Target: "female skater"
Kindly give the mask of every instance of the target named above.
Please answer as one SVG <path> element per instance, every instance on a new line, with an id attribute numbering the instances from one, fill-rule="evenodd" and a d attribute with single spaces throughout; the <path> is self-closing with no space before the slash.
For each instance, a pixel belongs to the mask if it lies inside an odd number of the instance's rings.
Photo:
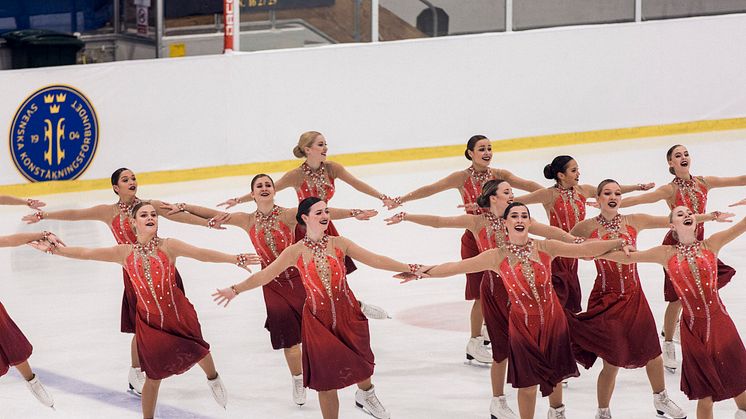
<path id="1" fill-rule="evenodd" d="M 357 383 L 358 389 L 355 396 L 356 406 L 365 410 L 377 418 L 389 419 L 391 415 L 381 404 L 376 395 L 371 379 L 374 367 L 374 356 L 370 347 L 370 338 L 367 322 L 352 291 L 346 281 L 344 259 L 346 255 L 374 268 L 396 271 L 416 272 L 421 266 L 401 263 L 387 257 L 375 254 L 364 249 L 344 237 L 326 235 L 329 224 L 329 211 L 325 202 L 313 196 L 300 202 L 296 215 L 297 222 L 306 226 L 306 234 L 302 240 L 288 247 L 269 266 L 242 282 L 220 290 L 213 294 L 217 303 L 226 305 L 240 293 L 267 284 L 287 269 L 294 266 L 299 270 L 306 293 L 306 300 L 303 308 L 302 331 L 303 377 L 305 386 L 318 391 L 323 419 L 337 419 L 339 415 L 338 390 Z"/>
<path id="2" fill-rule="evenodd" d="M 543 204 L 551 225 L 569 232 L 577 223 L 585 219 L 585 207 L 586 199 L 596 196 L 596 188 L 588 184 L 579 184 L 580 171 L 577 162 L 570 156 L 562 155 L 554 158 L 551 163 L 545 166 L 543 173 L 546 179 L 551 179 L 556 182 L 554 186 L 537 190 L 527 195 L 515 199 L 526 204 Z M 578 269 L 577 259 L 560 257 L 553 260 L 552 273 L 552 283 L 562 306 L 573 313 L 581 312 L 581 290 L 577 273 Z M 623 193 L 638 190 L 647 190 L 652 188 L 655 184 L 626 185 L 620 186 Z"/>
<path id="3" fill-rule="evenodd" d="M 327 161 L 328 146 L 325 137 L 317 131 L 306 131 L 300 137 L 298 143 L 293 149 L 294 157 L 306 159 L 299 167 L 284 174 L 275 184 L 275 190 L 280 191 L 290 187 L 295 189 L 299 202 L 308 197 L 317 197 L 328 203 L 335 194 L 335 180 L 340 179 L 360 192 L 381 200 L 384 204 L 391 201 L 388 197 L 349 173 L 344 166 L 336 162 Z M 390 317 L 386 311 L 377 306 L 363 303 L 362 309 L 366 317 L 373 319 L 386 319 Z M 219 204 L 227 209 L 240 203 L 247 202 L 253 200 L 251 193 L 239 197 L 230 199 Z M 305 234 L 304 226 L 299 223 L 296 227 L 295 240 L 301 240 Z M 348 256 L 345 260 L 346 270 L 348 274 L 357 270 L 355 265 Z M 330 221 L 327 232 L 331 237 L 340 235 L 334 225 Z"/>
<path id="4" fill-rule="evenodd" d="M 213 362 L 208 343 L 203 340 L 200 325 L 194 307 L 176 285 L 175 259 L 181 256 L 212 263 L 233 263 L 242 268 L 247 268 L 248 264 L 260 263 L 258 256 L 245 254 L 231 255 L 216 251 L 195 247 L 175 239 L 163 239 L 158 236 L 158 214 L 153 204 L 143 201 L 134 205 L 130 221 L 136 235 L 135 244 L 122 244 L 107 248 L 90 248 L 57 246 L 51 241 L 41 241 L 34 244 L 35 249 L 71 258 L 118 263 L 127 271 L 129 280 L 136 295 L 136 337 L 137 353 L 146 378 L 142 393 L 142 410 L 144 418 L 153 418 L 161 380 L 185 372 L 197 363 L 204 370 L 213 396 L 218 404 L 225 408 L 227 401 L 227 394 Z"/>
<path id="5" fill-rule="evenodd" d="M 654 319 L 640 283 L 636 265 L 624 265 L 601 259 L 595 260 L 597 275 L 585 312 L 568 317 L 576 359 L 588 370 L 599 357 L 603 362 L 603 368 L 598 376 L 597 387 L 598 409 L 596 419 L 611 419 L 609 406 L 619 368 L 640 368 L 644 366 L 654 394 L 653 403 L 657 412 L 678 419 L 686 417 L 686 413 L 667 397 L 660 346 Z M 582 221 L 571 230 L 572 234 L 587 238 L 610 240 L 622 238 L 635 247 L 639 231 L 652 228 L 664 228 L 670 225 L 668 217 L 659 217 L 642 214 L 619 215 L 618 209 L 622 199 L 621 187 L 615 180 L 607 179 L 599 184 L 596 194 L 601 213 L 596 217 Z M 714 212 L 710 214 L 697 215 L 698 221 L 712 220 L 727 223 L 733 214 Z"/>
<path id="6" fill-rule="evenodd" d="M 467 169 L 456 172 L 434 183 L 422 187 L 392 200 L 387 205 L 390 210 L 406 202 L 421 199 L 451 189 L 459 190 L 464 204 L 459 206 L 464 208 L 467 214 L 478 214 L 480 210 L 477 201 L 482 192 L 483 185 L 489 180 L 500 179 L 508 181 L 518 189 L 530 192 L 543 188 L 540 184 L 519 177 L 504 169 L 495 169 L 489 167 L 492 157 L 492 148 L 490 140 L 482 135 L 475 135 L 468 140 L 464 154 L 473 163 Z M 482 328 L 484 317 L 480 301 L 480 287 L 484 272 L 466 274 L 465 300 L 474 300 L 470 316 L 470 339 L 466 347 L 467 356 L 480 360 L 485 358 L 489 362 L 490 357 L 482 342 L 484 340 Z M 461 259 L 469 258 L 481 253 L 474 235 L 467 229 L 461 239 Z"/>
<path id="7" fill-rule="evenodd" d="M 734 177 L 694 176 L 690 175 L 691 158 L 687 149 L 682 145 L 675 145 L 668 150 L 666 155 L 670 173 L 675 176 L 671 183 L 662 186 L 650 192 L 623 199 L 621 207 L 652 203 L 664 200 L 671 210 L 677 206 L 686 206 L 695 214 L 704 214 L 706 210 L 707 196 L 709 190 L 714 188 L 746 185 L 746 175 Z M 673 342 L 675 328 L 681 312 L 681 303 L 668 277 L 669 273 L 664 269 L 664 298 L 669 303 L 665 311 L 663 332 L 664 338 L 664 364 L 667 369 L 672 372 L 677 368 L 676 354 Z M 735 273 L 735 269 L 717 260 L 718 284 L 719 288 L 726 285 Z M 663 240 L 663 245 L 675 245 L 676 241 L 670 230 Z M 702 224 L 697 224 L 697 239 L 702 240 L 704 236 L 704 228 Z"/>
<path id="8" fill-rule="evenodd" d="M 565 418 L 565 407 L 562 401 L 562 379 L 580 376 L 571 349 L 570 337 L 566 317 L 551 284 L 551 261 L 555 256 L 574 257 L 594 257 L 616 248 L 629 249 L 623 239 L 603 241 L 591 241 L 580 244 L 568 244 L 553 240 L 536 241 L 529 238 L 528 233 L 532 223 L 528 209 L 523 203 L 513 202 L 506 209 L 504 215 L 509 241 L 504 247 L 488 250 L 475 257 L 458 262 L 445 263 L 431 268 L 423 267 L 420 271 L 432 277 L 445 277 L 467 272 L 475 272 L 491 270 L 498 273 L 509 295 L 509 350 L 508 381 L 518 389 L 519 414 L 522 419 L 534 419 L 537 384 L 543 396 L 549 396 L 550 408 L 548 414 L 548 419 Z"/>
<path id="9" fill-rule="evenodd" d="M 658 263 L 668 271 L 670 281 L 684 308 L 680 329 L 683 356 L 681 380 L 681 390 L 692 400 L 697 400 L 697 419 L 713 419 L 713 402 L 734 398 L 738 409 L 735 418 L 746 419 L 746 350 L 734 324 L 720 299 L 718 288 L 717 254 L 723 246 L 746 232 L 746 218 L 724 231 L 715 234 L 704 240 L 697 239 L 699 228 L 692 210 L 685 206 L 676 206 L 670 214 L 670 227 L 677 241 L 675 245 L 664 245 L 627 255 L 612 253 L 602 258 L 622 263 Z"/>
<path id="10" fill-rule="evenodd" d="M 104 222 L 109 226 L 118 244 L 136 244 L 136 238 L 130 223 L 130 213 L 133 206 L 142 201 L 136 196 L 138 184 L 135 175 L 131 170 L 124 168 L 119 168 L 111 176 L 112 189 L 119 199 L 117 203 L 100 205 L 84 209 L 73 209 L 48 212 L 40 211 L 24 216 L 22 221 L 31 224 L 47 219 L 69 221 L 91 220 Z M 125 268 L 123 274 L 124 289 L 122 303 L 120 329 L 122 333 L 135 333 L 136 303 L 137 298 L 135 290 L 131 288 L 131 283 Z M 134 336 L 131 341 L 131 365 L 128 376 L 128 382 L 129 390 L 137 395 L 141 394 L 145 380 L 137 354 L 136 340 Z M 215 225 L 215 220 L 207 221 L 201 218 L 186 213 L 182 214 L 169 215 L 161 208 L 162 204 L 158 201 L 150 201 L 160 215 L 174 221 L 211 227 Z M 177 270 L 175 280 L 178 288 L 183 292 L 183 283 Z"/>
<path id="11" fill-rule="evenodd" d="M 33 209 L 37 210 L 42 207 L 46 205 L 44 202 L 34 199 L 30 198 L 24 199 L 11 196 L 7 195 L 0 195 L 0 205 L 25 205 Z"/>
<path id="12" fill-rule="evenodd" d="M 451 217 L 412 214 L 402 212 L 385 220 L 389 225 L 406 221 L 437 228 L 465 228 L 476 238 L 480 253 L 490 249 L 503 247 L 508 242 L 507 231 L 502 216 L 507 206 L 514 200 L 511 185 L 505 180 L 490 180 L 484 184 L 482 193 L 476 203 L 484 210 L 478 215 L 466 215 Z M 513 419 L 517 417 L 507 404 L 504 392 L 509 346 L 508 337 L 508 295 L 498 274 L 491 270 L 485 271 L 481 284 L 481 303 L 485 321 L 492 347 L 491 376 L 493 395 L 490 407 L 490 414 L 497 419 Z M 563 230 L 536 222 L 529 227 L 529 233 L 549 238 L 575 243 L 576 238 Z M 487 362 L 476 357 L 476 361 Z"/>
<path id="13" fill-rule="evenodd" d="M 303 405 L 306 401 L 306 392 L 303 384 L 301 350 L 301 318 L 306 295 L 299 272 L 295 267 L 290 267 L 262 287 L 267 314 L 265 326 L 270 333 L 272 345 L 275 350 L 283 349 L 288 366 L 293 377 L 293 399 L 296 404 Z M 285 248 L 295 243 L 294 235 L 296 224 L 297 208 L 288 209 L 275 205 L 275 190 L 273 180 L 267 174 L 258 174 L 251 181 L 251 197 L 257 206 L 257 212 L 250 214 L 241 212 L 233 213 L 224 223 L 240 227 L 248 234 L 253 245 L 262 258 L 261 264 L 264 269 L 275 260 Z M 172 206 L 165 206 L 170 212 L 185 211 L 204 218 L 217 218 L 223 214 L 219 211 L 187 204 L 177 204 Z M 360 220 L 366 220 L 378 214 L 375 210 L 341 209 L 329 208 L 330 218 L 339 219 L 354 217 Z"/>
<path id="14" fill-rule="evenodd" d="M 52 396 L 48 393 L 38 378 L 33 372 L 28 360 L 32 352 L 32 346 L 25 336 L 9 315 L 0 301 L 0 377 L 6 374 L 11 366 L 14 366 L 23 377 L 28 388 L 40 403 L 48 407 L 53 407 L 54 403 Z M 41 240 L 48 240 L 54 243 L 60 243 L 54 235 L 46 231 L 39 233 L 22 233 L 6 236 L 0 236 L 0 247 L 15 247 Z M 1 199 L 7 206 L 9 201 L 4 199 L 13 197 L 2 197 Z"/>

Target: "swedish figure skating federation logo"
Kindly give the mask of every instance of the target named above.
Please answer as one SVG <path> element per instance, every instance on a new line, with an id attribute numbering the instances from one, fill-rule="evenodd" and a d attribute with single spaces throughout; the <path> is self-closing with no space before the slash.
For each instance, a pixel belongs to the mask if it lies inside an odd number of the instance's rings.
<path id="1" fill-rule="evenodd" d="M 56 180 L 69 180 L 78 178 L 86 169 L 93 159 L 98 144 L 98 123 L 96 114 L 88 99 L 80 92 L 68 86 L 56 85 L 41 89 L 32 94 L 19 108 L 12 122 L 10 133 L 10 153 L 17 168 L 24 177 L 33 182 Z"/>

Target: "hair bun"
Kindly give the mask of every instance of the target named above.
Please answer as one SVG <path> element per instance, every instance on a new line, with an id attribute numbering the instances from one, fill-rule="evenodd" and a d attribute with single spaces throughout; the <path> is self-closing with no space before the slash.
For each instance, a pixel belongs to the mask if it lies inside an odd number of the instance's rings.
<path id="1" fill-rule="evenodd" d="M 472 158 L 469 154 L 469 149 L 467 148 L 464 152 L 464 154 L 466 158 L 467 159 L 471 161 L 472 159 Z"/>
<path id="2" fill-rule="evenodd" d="M 293 149 L 292 151 L 294 156 L 298 158 L 302 158 L 305 157 L 305 152 L 299 147 L 301 146 L 296 145 Z"/>
<path id="3" fill-rule="evenodd" d="M 479 207 L 482 208 L 488 208 L 490 207 L 489 196 L 486 196 L 482 195 L 478 197 L 476 202 Z"/>
<path id="4" fill-rule="evenodd" d="M 555 177 L 555 172 L 554 174 L 552 168 L 551 164 L 548 164 L 544 167 L 543 172 L 543 173 L 546 179 L 554 179 Z"/>

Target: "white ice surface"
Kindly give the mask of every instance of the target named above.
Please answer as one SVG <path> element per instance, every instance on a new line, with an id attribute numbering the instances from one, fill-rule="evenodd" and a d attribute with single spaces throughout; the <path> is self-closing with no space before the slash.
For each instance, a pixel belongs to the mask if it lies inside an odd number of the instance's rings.
<path id="1" fill-rule="evenodd" d="M 122 290 L 121 268 L 113 264 L 72 260 L 41 254 L 28 247 L 0 249 L 4 268 L 0 283 L 0 299 L 35 347 L 30 363 L 55 397 L 57 411 L 44 408 L 31 397 L 15 369 L 0 379 L 0 418 L 140 418 L 139 400 L 125 393 L 131 335 L 118 333 Z M 369 322 L 376 365 L 374 379 L 379 397 L 395 418 L 487 418 L 491 394 L 488 368 L 464 365 L 470 303 L 463 300 L 465 280 L 461 277 L 421 281 L 400 286 L 390 273 L 362 266 L 348 278 L 359 299 L 385 307 L 393 316 L 392 320 Z M 291 381 L 282 353 L 271 349 L 268 333 L 262 328 L 266 315 L 260 290 L 242 295 L 226 309 L 213 304 L 210 293 L 247 277 L 235 266 L 207 264 L 181 258 L 177 263 L 184 279 L 187 295 L 196 308 L 205 338 L 211 345 L 216 365 L 229 391 L 228 410 L 223 412 L 213 401 L 200 368 L 164 381 L 160 388 L 158 418 L 320 418 L 316 394 L 309 391 L 309 402 L 300 409 L 291 403 Z M 670 181 L 664 151 L 674 143 L 686 143 L 693 157 L 692 172 L 697 175 L 741 176 L 746 148 L 746 131 L 731 131 L 503 153 L 495 156 L 493 165 L 548 185 L 541 175 L 542 168 L 557 154 L 570 154 L 579 161 L 582 183 L 596 184 L 604 178 L 615 178 L 621 183 L 655 182 L 660 185 Z M 460 230 L 432 229 L 408 223 L 388 227 L 382 220 L 388 214 L 384 211 L 372 222 L 338 221 L 340 233 L 368 249 L 408 262 L 433 263 L 459 259 Z M 463 158 L 442 159 L 353 167 L 349 170 L 386 194 L 399 195 L 468 166 Z M 241 177 L 157 185 L 140 185 L 139 197 L 211 205 L 246 192 L 251 174 Z M 21 224 L 20 217 L 29 212 L 22 207 L 0 207 L 2 234 L 48 229 L 58 233 L 69 245 L 110 246 L 115 241 L 104 223 L 44 221 L 31 227 Z M 615 418 L 654 418 L 651 392 L 644 369 L 620 371 L 611 407 Z M 160 236 L 176 237 L 196 245 L 234 253 L 253 250 L 243 230 L 212 231 L 161 220 Z M 721 295 L 741 332 L 746 320 L 746 292 L 744 288 L 746 237 L 729 244 L 719 256 L 739 271 Z M 599 364 L 571 381 L 564 397 L 570 419 L 593 419 L 596 410 L 595 385 Z M 48 202 L 47 210 L 88 207 L 117 200 L 110 190 L 38 197 Z M 405 205 L 407 212 L 456 216 L 459 197 L 455 190 Z M 665 305 L 662 299 L 662 269 L 656 265 L 640 265 L 643 286 L 659 325 Z M 340 182 L 332 204 L 337 208 L 380 208 L 380 203 Z M 745 188 L 716 189 L 709 194 L 708 210 L 727 210 L 727 204 L 746 197 Z M 680 375 L 665 374 L 669 395 L 695 418 L 695 402 L 688 401 L 679 389 Z M 340 418 L 367 418 L 354 407 L 354 387 L 340 390 Z M 596 272 L 591 262 L 581 262 L 580 274 L 586 298 Z M 666 231 L 647 230 L 640 235 L 639 248 L 658 245 Z M 715 404 L 715 418 L 732 417 L 736 405 L 731 401 Z M 623 211 L 668 214 L 664 202 Z M 280 192 L 276 201 L 285 207 L 298 204 L 292 190 Z M 538 399 L 536 417 L 546 416 L 547 399 Z M 531 207 L 536 219 L 547 220 L 541 206 Z M 705 231 L 710 234 L 728 225 L 709 223 Z M 517 412 L 514 389 L 508 387 L 508 401 Z M 120 163 L 137 171 L 137 161 L 130 159 Z M 746 207 L 735 208 L 737 221 L 746 215 Z M 253 205 L 242 205 L 238 210 L 253 211 Z"/>

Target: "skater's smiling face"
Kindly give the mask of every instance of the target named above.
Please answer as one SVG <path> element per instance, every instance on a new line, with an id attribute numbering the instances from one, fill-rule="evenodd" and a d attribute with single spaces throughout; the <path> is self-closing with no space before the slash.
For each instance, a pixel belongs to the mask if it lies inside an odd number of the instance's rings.
<path id="1" fill-rule="evenodd" d="M 676 206 L 671 212 L 669 216 L 670 224 L 671 227 L 680 238 L 691 235 L 693 238 L 696 227 L 696 223 L 693 212 L 688 208 L 684 206 Z"/>
<path id="2" fill-rule="evenodd" d="M 301 217 L 305 224 L 308 232 L 323 233 L 328 227 L 330 219 L 329 211 L 325 201 L 318 201 L 310 207 L 308 214 L 302 214 Z"/>
<path id="3" fill-rule="evenodd" d="M 265 175 L 257 175 L 252 181 L 252 189 L 250 194 L 254 201 L 258 203 L 266 201 L 273 201 L 275 196 L 275 190 L 273 180 L 269 176 Z"/>
<path id="4" fill-rule="evenodd" d="M 578 185 L 580 176 L 580 171 L 577 162 L 573 159 L 568 162 L 565 167 L 563 172 L 557 172 L 557 179 L 561 186 L 567 188 L 572 187 Z"/>
<path id="5" fill-rule="evenodd" d="M 622 193 L 619 184 L 612 180 L 604 180 L 599 186 L 597 190 L 597 200 L 600 206 L 600 209 L 604 212 L 616 214 L 622 199 Z"/>
<path id="6" fill-rule="evenodd" d="M 467 154 L 470 158 L 475 166 L 480 167 L 487 167 L 491 163 L 492 155 L 493 157 L 491 143 L 489 139 L 481 139 L 475 143 L 473 150 L 471 149 L 467 150 Z"/>
<path id="7" fill-rule="evenodd" d="M 328 149 L 327 143 L 323 135 L 319 134 L 314 139 L 309 145 L 305 146 L 303 150 L 305 154 L 307 160 L 314 162 L 322 162 L 326 160 Z"/>
<path id="8" fill-rule="evenodd" d="M 528 231 L 532 222 L 528 208 L 524 204 L 514 202 L 506 208 L 504 215 L 506 227 L 509 235 L 510 241 L 517 244 L 524 244 L 528 238 Z"/>
<path id="9" fill-rule="evenodd" d="M 112 185 L 114 192 L 122 199 L 127 200 L 135 196 L 137 192 L 137 182 L 135 174 L 129 169 L 125 169 L 118 173 L 118 179 L 115 179 L 116 182 Z"/>
<path id="10" fill-rule="evenodd" d="M 148 240 L 156 235 L 158 227 L 158 215 L 154 206 L 149 203 L 137 204 L 133 209 L 134 213 L 134 221 L 133 225 L 138 238 Z"/>
<path id="11" fill-rule="evenodd" d="M 668 163 L 670 168 L 669 171 L 678 176 L 684 176 L 689 174 L 691 163 L 691 158 L 687 149 L 682 145 L 678 145 L 671 148 L 667 154 Z"/>

